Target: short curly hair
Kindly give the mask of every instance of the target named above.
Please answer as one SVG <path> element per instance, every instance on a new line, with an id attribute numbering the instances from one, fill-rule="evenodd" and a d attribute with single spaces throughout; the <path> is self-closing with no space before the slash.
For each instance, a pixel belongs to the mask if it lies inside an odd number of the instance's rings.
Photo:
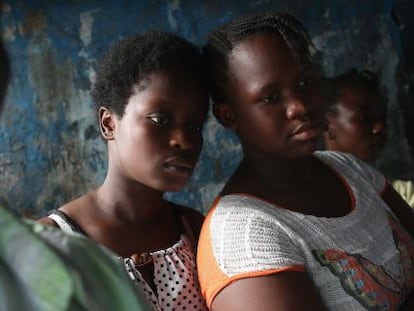
<path id="1" fill-rule="evenodd" d="M 264 33 L 274 34 L 282 39 L 295 57 L 302 60 L 304 58 L 311 61 L 311 54 L 313 45 L 309 36 L 306 30 L 298 20 L 290 14 L 283 12 L 271 12 L 263 14 L 242 16 L 222 26 L 210 33 L 207 44 L 203 48 L 203 55 L 205 59 L 208 76 L 208 81 L 213 101 L 226 100 L 229 95 L 226 90 L 229 80 L 229 56 L 234 47 L 255 34 Z"/>
<path id="2" fill-rule="evenodd" d="M 346 87 L 351 87 L 356 86 L 363 87 L 375 93 L 380 93 L 380 88 L 376 74 L 374 72 L 367 70 L 358 71 L 356 68 L 350 68 L 345 72 L 334 77 L 330 78 L 332 84 L 336 92 L 338 92 L 342 89 Z"/>
<path id="3" fill-rule="evenodd" d="M 380 100 L 379 104 L 384 106 L 387 100 L 387 96 L 380 86 L 376 73 L 369 70 L 365 70 L 359 71 L 355 68 L 350 68 L 345 72 L 333 77 L 329 78 L 329 82 L 331 87 L 330 96 L 330 102 L 329 109 L 333 109 L 340 98 L 343 90 L 350 87 L 355 87 L 362 88 L 372 94 L 378 95 L 381 100 Z"/>
<path id="4" fill-rule="evenodd" d="M 97 110 L 102 106 L 108 108 L 119 116 L 122 117 L 129 98 L 134 94 L 135 87 L 152 73 L 162 71 L 178 71 L 190 76 L 194 80 L 199 81 L 202 89 L 207 88 L 204 81 L 204 68 L 200 50 L 194 45 L 185 39 L 179 36 L 168 32 L 158 31 L 150 31 L 126 37 L 117 42 L 103 57 L 97 70 L 95 83 L 92 89 L 92 96 Z"/>

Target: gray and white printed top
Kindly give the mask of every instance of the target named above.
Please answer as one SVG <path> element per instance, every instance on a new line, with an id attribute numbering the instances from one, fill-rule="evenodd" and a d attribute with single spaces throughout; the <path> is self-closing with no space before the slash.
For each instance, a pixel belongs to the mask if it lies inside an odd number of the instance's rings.
<path id="1" fill-rule="evenodd" d="M 269 275 L 283 271 L 305 271 L 310 275 L 328 310 L 397 310 L 414 288 L 414 241 L 396 218 L 381 196 L 386 184 L 385 179 L 377 170 L 349 155 L 331 152 L 317 152 L 313 155 L 333 170 L 342 181 L 352 199 L 352 210 L 346 215 L 334 218 L 320 217 L 298 213 L 246 194 L 233 194 L 219 197 L 206 217 L 199 239 L 197 261 L 202 292 L 209 307 L 217 294 L 231 282 L 248 277 Z"/>

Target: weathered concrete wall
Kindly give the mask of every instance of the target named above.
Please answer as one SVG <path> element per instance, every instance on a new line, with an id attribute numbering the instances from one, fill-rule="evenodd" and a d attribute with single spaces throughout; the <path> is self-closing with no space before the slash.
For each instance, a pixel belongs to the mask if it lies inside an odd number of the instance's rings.
<path id="1" fill-rule="evenodd" d="M 318 56 L 327 74 L 337 74 L 351 66 L 379 71 L 390 100 L 389 105 L 390 134 L 389 143 L 378 166 L 388 174 L 409 177 L 414 177 L 413 160 L 403 129 L 405 125 L 398 98 L 402 86 L 396 80 L 401 72 L 401 47 L 398 29 L 389 17 L 394 1 L 321 0 L 317 1 L 282 0 L 276 1 L 218 1 L 186 1 L 182 0 L 158 1 L 149 0 L 133 1 L 83 0 L 61 1 L 33 0 L 29 1 L 5 0 L 3 10 L 3 37 L 12 58 L 13 77 L 0 127 L 0 172 L 1 176 L 0 191 L 2 198 L 14 208 L 29 214 L 40 214 L 86 191 L 103 180 L 106 166 L 106 148 L 99 136 L 89 90 L 94 78 L 94 68 L 97 59 L 113 41 L 124 35 L 155 28 L 176 32 L 198 44 L 204 43 L 207 33 L 216 26 L 242 14 L 275 10 L 286 10 L 297 16 L 308 29 L 317 47 L 323 50 Z M 205 144 L 198 169 L 186 189 L 180 193 L 172 195 L 172 199 L 205 211 L 240 159 L 240 149 L 235 138 L 220 127 L 214 119 L 210 117 L 205 133 Z"/>

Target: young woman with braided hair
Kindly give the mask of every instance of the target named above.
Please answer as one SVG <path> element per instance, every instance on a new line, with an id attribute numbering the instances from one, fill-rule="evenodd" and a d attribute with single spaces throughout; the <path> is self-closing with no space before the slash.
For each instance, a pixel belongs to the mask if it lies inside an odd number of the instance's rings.
<path id="1" fill-rule="evenodd" d="M 367 164 L 350 155 L 326 151 L 315 151 L 324 128 L 326 103 L 321 91 L 321 81 L 312 60 L 311 41 L 306 31 L 293 16 L 282 13 L 270 13 L 239 18 L 213 31 L 203 51 L 207 62 L 214 114 L 223 126 L 234 131 L 240 139 L 243 155 L 241 162 L 225 185 L 206 217 L 199 240 L 197 263 L 202 292 L 211 310 L 392 310 L 413 308 L 414 268 L 414 214 L 404 201 L 386 182 L 383 176 Z"/>

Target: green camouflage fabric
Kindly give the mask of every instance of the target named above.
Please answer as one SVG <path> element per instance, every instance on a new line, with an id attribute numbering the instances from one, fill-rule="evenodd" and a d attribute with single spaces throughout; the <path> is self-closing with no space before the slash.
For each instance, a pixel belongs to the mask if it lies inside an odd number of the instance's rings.
<path id="1" fill-rule="evenodd" d="M 89 310 L 109 310 L 113 311 L 132 310 L 151 310 L 139 288 L 134 286 L 129 280 L 122 262 L 105 248 L 98 246 L 88 239 L 80 235 L 68 235 L 55 228 L 46 226 L 19 218 L 10 210 L 0 207 L 0 311 L 13 311 L 28 310 L 32 311 Z"/>

